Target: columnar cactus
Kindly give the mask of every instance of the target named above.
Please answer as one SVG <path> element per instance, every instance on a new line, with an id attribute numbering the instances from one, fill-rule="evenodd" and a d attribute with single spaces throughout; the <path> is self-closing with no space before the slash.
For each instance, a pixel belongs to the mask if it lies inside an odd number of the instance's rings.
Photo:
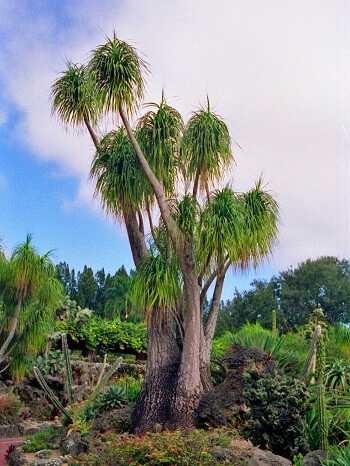
<path id="1" fill-rule="evenodd" d="M 49 399 L 56 408 L 71 422 L 72 422 L 72 418 L 68 412 L 50 388 L 47 383 L 39 368 L 35 367 L 34 368 L 34 373 L 37 380 L 43 390 Z"/>
<path id="2" fill-rule="evenodd" d="M 68 403 L 72 403 L 74 401 L 73 390 L 73 382 L 72 369 L 70 357 L 70 353 L 67 342 L 67 338 L 65 334 L 63 334 L 61 338 L 62 338 L 62 349 L 64 358 L 65 376 L 65 389 L 67 401 Z"/>
<path id="3" fill-rule="evenodd" d="M 273 335 L 277 335 L 277 313 L 275 309 L 273 310 L 272 311 L 272 331 Z"/>

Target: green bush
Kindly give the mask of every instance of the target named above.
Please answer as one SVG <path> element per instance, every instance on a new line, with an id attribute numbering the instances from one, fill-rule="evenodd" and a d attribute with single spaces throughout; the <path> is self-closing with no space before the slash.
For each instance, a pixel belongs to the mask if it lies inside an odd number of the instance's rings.
<path id="1" fill-rule="evenodd" d="M 304 426 L 304 418 L 308 408 L 309 394 L 304 383 L 297 379 L 278 374 L 269 374 L 262 376 L 253 373 L 247 375 L 246 386 L 244 393 L 249 410 L 243 433 L 257 445 L 269 448 L 275 453 L 291 458 L 296 454 L 305 452 L 308 446 L 305 439 Z"/>
<path id="2" fill-rule="evenodd" d="M 64 369 L 64 365 L 63 354 L 61 350 L 55 350 L 51 349 L 47 355 L 40 355 L 37 357 L 35 365 L 38 367 L 44 376 L 51 375 L 56 377 L 58 373 L 62 373 Z"/>
<path id="3" fill-rule="evenodd" d="M 198 430 L 190 432 L 182 432 L 178 431 L 174 432 L 150 433 L 143 436 L 124 435 L 118 436 L 95 445 L 96 451 L 84 456 L 78 463 L 76 459 L 73 464 L 79 464 L 87 466 L 99 466 L 102 464 L 105 466 L 138 466 L 142 465 L 153 466 L 167 465 L 172 466 L 215 466 L 219 463 L 213 456 L 211 451 L 214 446 L 228 446 L 232 438 L 224 433 L 210 434 L 204 431 Z M 232 464 L 232 462 L 223 462 L 219 464 Z"/>
<path id="4" fill-rule="evenodd" d="M 77 324 L 75 320 L 59 321 L 56 326 L 61 332 L 66 332 L 73 341 L 85 346 L 88 350 L 95 351 L 102 353 L 111 352 L 118 353 L 123 352 L 128 353 L 145 353 L 147 349 L 147 341 L 146 328 L 143 323 L 123 322 L 119 320 L 108 321 L 95 316 L 89 318 L 82 323 Z"/>
<path id="5" fill-rule="evenodd" d="M 39 451 L 45 449 L 50 449 L 54 448 L 53 445 L 55 440 L 59 437 L 63 436 L 64 432 L 63 427 L 57 427 L 51 426 L 47 428 L 34 434 L 27 439 L 23 446 L 23 450 L 28 453 Z"/>

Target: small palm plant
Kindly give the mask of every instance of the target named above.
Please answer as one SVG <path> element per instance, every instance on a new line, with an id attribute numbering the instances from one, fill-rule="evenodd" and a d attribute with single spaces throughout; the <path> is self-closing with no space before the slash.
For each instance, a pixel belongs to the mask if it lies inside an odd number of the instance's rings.
<path id="1" fill-rule="evenodd" d="M 15 248 L 9 259 L 2 255 L 0 261 L 0 287 L 2 291 L 3 310 L 0 317 L 0 365 L 8 360 L 11 370 L 19 376 L 23 376 L 27 361 L 45 346 L 48 333 L 51 329 L 55 311 L 58 307 L 63 295 L 62 285 L 56 278 L 56 273 L 54 265 L 50 259 L 50 252 L 40 256 L 32 244 L 32 239 L 29 234 L 25 241 Z"/>

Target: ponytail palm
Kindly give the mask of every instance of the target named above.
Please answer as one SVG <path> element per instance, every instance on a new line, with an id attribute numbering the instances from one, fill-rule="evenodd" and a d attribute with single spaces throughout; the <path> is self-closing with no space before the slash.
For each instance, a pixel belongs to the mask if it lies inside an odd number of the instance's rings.
<path id="1" fill-rule="evenodd" d="M 227 259 L 233 264 L 239 264 L 246 267 L 251 260 L 255 265 L 270 253 L 272 245 L 277 236 L 278 210 L 277 204 L 270 194 L 262 190 L 262 184 L 260 179 L 253 189 L 243 194 L 237 194 L 227 187 L 214 193 L 205 207 L 201 216 L 198 252 L 199 260 L 203 264 L 214 261 L 216 267 Z"/>
<path id="2" fill-rule="evenodd" d="M 85 66 L 68 62 L 67 68 L 56 81 L 52 84 L 52 110 L 59 118 L 62 122 L 68 126 L 78 127 L 85 124 L 95 145 L 98 146 L 98 140 L 92 126 L 96 125 L 98 117 L 100 113 L 100 101 L 96 83 L 91 74 Z"/>
<path id="3" fill-rule="evenodd" d="M 196 195 L 199 187 L 208 192 L 210 183 L 217 181 L 222 174 L 223 170 L 228 167 L 233 160 L 231 148 L 231 141 L 228 129 L 225 123 L 219 116 L 212 112 L 208 100 L 208 104 L 207 108 L 202 108 L 193 114 L 186 126 L 182 143 L 182 154 L 187 178 L 194 181 L 194 195 Z"/>
<path id="4" fill-rule="evenodd" d="M 62 288 L 55 276 L 55 268 L 49 257 L 49 253 L 41 256 L 32 245 L 31 237 L 28 235 L 25 242 L 16 247 L 11 257 L 0 262 L 0 286 L 3 303 L 3 311 L 0 324 L 0 363 L 2 363 L 10 350 L 17 351 L 20 346 L 31 350 L 40 347 L 40 341 L 46 334 L 42 332 L 42 327 L 58 306 L 62 295 Z"/>
<path id="5" fill-rule="evenodd" d="M 114 32 L 112 37 L 107 39 L 105 43 L 99 46 L 93 51 L 89 65 L 89 69 L 95 80 L 101 95 L 103 107 L 106 111 L 118 112 L 121 106 L 129 113 L 132 113 L 137 107 L 144 94 L 144 83 L 143 74 L 147 69 L 146 64 L 138 55 L 133 47 L 127 43 L 118 39 Z"/>
<path id="6" fill-rule="evenodd" d="M 123 128 L 119 128 L 115 131 L 112 131 L 102 138 L 91 167 L 91 176 L 96 183 L 95 192 L 101 195 L 102 204 L 106 211 L 121 217 L 126 211 L 135 210 L 142 206 L 146 199 L 151 196 L 151 188 L 140 166 L 137 158 L 126 132 Z"/>
<path id="7" fill-rule="evenodd" d="M 183 121 L 181 116 L 177 110 L 167 104 L 163 95 L 160 104 L 153 103 L 148 105 L 151 109 L 143 116 L 139 120 L 137 127 L 137 138 L 141 148 L 158 179 L 162 181 L 166 192 L 169 194 L 173 193 L 179 164 L 179 154 L 180 144 L 183 127 Z"/>

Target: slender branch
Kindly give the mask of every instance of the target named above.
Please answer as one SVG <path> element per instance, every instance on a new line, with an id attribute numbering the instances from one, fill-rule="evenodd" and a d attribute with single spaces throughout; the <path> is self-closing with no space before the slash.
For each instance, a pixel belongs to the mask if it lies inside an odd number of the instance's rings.
<path id="1" fill-rule="evenodd" d="M 128 135 L 139 161 L 141 166 L 153 189 L 157 200 L 162 217 L 179 257 L 183 256 L 179 239 L 183 237 L 177 225 L 172 216 L 166 197 L 163 185 L 159 181 L 153 172 L 145 156 L 136 139 L 125 112 L 121 105 L 118 110 Z"/>
<path id="2" fill-rule="evenodd" d="M 156 242 L 156 238 L 154 226 L 151 212 L 149 203 L 150 202 L 146 201 L 146 210 L 149 224 L 151 233 L 154 241 Z"/>
<path id="3" fill-rule="evenodd" d="M 214 291 L 213 296 L 209 313 L 207 321 L 205 328 L 205 337 L 207 348 L 210 348 L 214 335 L 219 311 L 222 292 L 224 282 L 226 273 L 231 262 L 227 262 L 225 266 L 221 267 L 218 271 Z"/>
<path id="4" fill-rule="evenodd" d="M 142 259 L 148 255 L 148 252 L 145 241 L 144 236 L 140 231 L 139 226 L 135 212 L 124 211 L 124 220 L 129 240 L 131 250 L 133 257 L 134 262 L 136 267 L 137 267 Z"/>
<path id="5" fill-rule="evenodd" d="M 210 276 L 209 276 L 202 289 L 200 297 L 201 309 L 202 309 L 207 292 L 213 282 L 217 276 L 219 272 L 221 266 L 219 265 L 216 270 L 214 270 Z M 229 260 L 228 256 L 227 256 L 224 262 L 224 266 L 223 271 L 225 275 L 231 263 Z"/>
<path id="6" fill-rule="evenodd" d="M 90 135 L 93 142 L 96 148 L 97 149 L 99 145 L 99 140 L 87 117 L 85 115 L 84 117 L 84 122 Z"/>
<path id="7" fill-rule="evenodd" d="M 139 230 L 142 235 L 144 235 L 144 226 L 143 217 L 141 212 L 139 208 L 137 212 L 138 214 L 138 218 Z"/>
<path id="8" fill-rule="evenodd" d="M 194 183 L 193 190 L 193 196 L 196 200 L 198 191 L 199 183 L 200 171 L 199 166 L 196 172 Z"/>

